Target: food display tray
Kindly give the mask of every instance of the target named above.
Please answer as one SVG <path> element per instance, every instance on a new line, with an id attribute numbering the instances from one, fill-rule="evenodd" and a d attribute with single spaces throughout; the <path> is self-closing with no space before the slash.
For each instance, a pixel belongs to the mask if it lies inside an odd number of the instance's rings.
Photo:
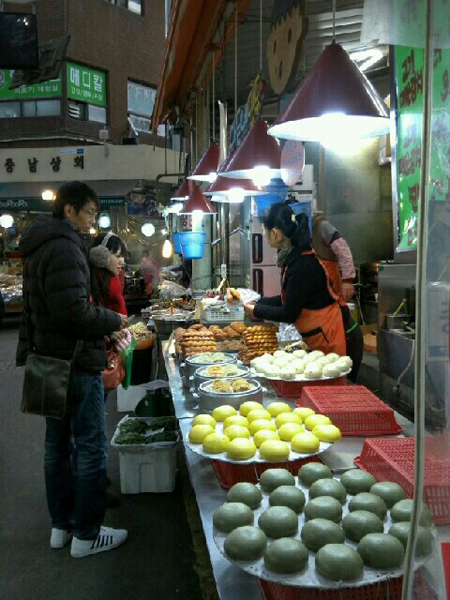
<path id="1" fill-rule="evenodd" d="M 252 369 L 251 370 L 254 374 L 254 376 L 267 379 L 272 385 L 272 386 L 279 397 L 288 398 L 298 398 L 300 397 L 305 386 L 315 386 L 319 387 L 324 385 L 331 386 L 345 386 L 346 376 L 351 371 L 349 370 L 337 377 L 322 377 L 314 380 L 305 378 L 303 374 L 297 376 L 293 379 L 289 380 L 280 378 L 267 377 L 267 376 Z"/>
<path id="2" fill-rule="evenodd" d="M 264 600 L 389 600 L 401 600 L 402 596 L 403 576 L 391 578 L 375 583 L 349 588 L 341 587 L 338 589 L 320 589 L 304 588 L 284 585 L 270 581 L 260 579 L 258 580 Z M 418 570 L 414 575 L 414 581 L 413 586 L 416 599 L 439 600 L 437 593 L 431 588 L 421 570 Z"/>
<path id="3" fill-rule="evenodd" d="M 260 457 L 258 448 L 255 456 L 249 459 L 237 461 L 230 458 L 227 453 L 211 454 L 204 452 L 201 444 L 192 444 L 189 440 L 187 433 L 184 440 L 186 446 L 193 452 L 211 460 L 212 465 L 217 476 L 220 484 L 223 488 L 228 489 L 236 483 L 244 481 L 252 483 L 257 483 L 261 474 L 266 470 L 270 468 L 284 468 L 290 471 L 293 475 L 297 475 L 299 468 L 304 464 L 310 462 L 321 462 L 318 456 L 334 444 L 321 441 L 319 449 L 316 453 L 308 454 L 303 454 L 292 452 L 287 460 L 281 461 L 269 461 Z M 217 423 L 216 432 L 222 433 L 223 429 L 223 423 Z"/>
<path id="4" fill-rule="evenodd" d="M 414 438 L 401 438 L 373 438 L 365 440 L 361 455 L 354 460 L 357 466 L 371 473 L 378 481 L 385 480 L 392 481 L 399 484 L 405 491 L 408 497 L 412 498 L 414 493 L 414 466 L 415 443 Z M 432 450 L 433 439 L 430 435 L 426 440 L 425 449 L 424 491 L 423 499 L 433 513 L 435 523 L 450 523 L 450 458 L 437 456 Z"/>
<path id="5" fill-rule="evenodd" d="M 365 567 L 361 576 L 350 581 L 336 582 L 322 576 L 315 570 L 315 552 L 309 551 L 308 563 L 302 571 L 292 574 L 280 574 L 267 570 L 262 557 L 255 561 L 240 561 L 229 558 L 225 553 L 224 544 L 227 535 L 213 528 L 213 538 L 220 552 L 226 559 L 246 572 L 263 580 L 284 586 L 309 589 L 313 591 L 320 590 L 334 590 L 340 593 L 347 589 L 357 589 L 362 586 L 375 585 L 376 589 L 381 582 L 388 582 L 403 575 L 403 568 L 386 569 L 384 570 Z M 261 490 L 263 497 L 261 504 L 254 512 L 254 525 L 258 526 L 259 516 L 270 507 L 268 500 L 270 494 Z M 304 511 L 299 515 L 299 528 L 297 533 L 291 537 L 301 541 L 301 529 L 305 522 Z M 433 548 L 431 555 L 415 560 L 415 570 L 423 565 L 434 555 Z M 304 492 L 307 503 L 309 496 L 309 488 L 301 484 L 296 477 L 296 486 Z M 388 512 L 388 514 L 384 520 L 384 532 L 387 533 L 393 523 Z M 343 505 L 342 518 L 348 514 L 348 504 L 353 496 L 347 493 L 347 500 Z M 356 549 L 357 543 L 346 538 L 345 544 Z M 366 598 L 366 596 L 351 595 L 347 598 Z M 389 598 L 390 596 L 367 596 L 369 598 Z M 268 537 L 268 546 L 273 542 L 273 538 Z M 433 533 L 436 546 L 436 531 L 432 528 Z M 315 596 L 304 596 L 305 600 Z M 322 598 L 329 598 L 328 594 Z M 341 600 L 342 596 L 336 596 Z"/>
<path id="6" fill-rule="evenodd" d="M 318 387 L 305 386 L 302 391 L 300 399 L 296 401 L 296 405 L 310 408 L 316 412 L 326 414 L 341 431 L 343 435 L 365 436 L 369 435 L 398 434 L 403 430 L 396 422 L 393 410 L 364 386 L 358 385 L 330 386 L 326 385 Z"/>

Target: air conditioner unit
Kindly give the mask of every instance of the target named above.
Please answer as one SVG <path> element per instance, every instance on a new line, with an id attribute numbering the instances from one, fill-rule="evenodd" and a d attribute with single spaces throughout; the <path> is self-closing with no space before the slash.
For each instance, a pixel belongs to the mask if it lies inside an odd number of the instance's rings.
<path id="1" fill-rule="evenodd" d="M 82 119 L 80 107 L 77 105 L 69 104 L 68 107 L 68 113 L 69 117 L 77 119 Z"/>

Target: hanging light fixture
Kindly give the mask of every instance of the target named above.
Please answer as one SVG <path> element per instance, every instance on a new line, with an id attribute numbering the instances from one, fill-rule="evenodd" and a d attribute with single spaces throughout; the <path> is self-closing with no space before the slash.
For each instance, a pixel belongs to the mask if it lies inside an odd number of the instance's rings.
<path id="1" fill-rule="evenodd" d="M 219 165 L 219 155 L 220 151 L 219 144 L 213 142 L 204 153 L 190 175 L 187 176 L 187 179 L 199 181 L 206 181 L 211 183 L 214 182 L 217 177 L 217 173 Z"/>
<path id="2" fill-rule="evenodd" d="M 14 222 L 12 215 L 8 214 L 2 214 L 0 217 L 0 226 L 6 229 L 11 228 Z"/>
<path id="3" fill-rule="evenodd" d="M 280 148 L 278 140 L 268 135 L 268 124 L 263 120 L 259 119 L 254 124 L 245 137 L 242 143 L 228 160 L 226 165 L 224 164 L 218 174 L 231 178 L 252 179 L 256 186 L 261 187 L 269 184 L 271 179 L 278 179 L 281 177 L 280 160 Z"/>
<path id="4" fill-rule="evenodd" d="M 209 214 L 216 214 L 217 212 L 211 203 L 208 199 L 202 192 L 196 184 L 188 199 L 184 204 L 179 214 L 192 214 L 197 211 L 198 212 Z"/>
<path id="5" fill-rule="evenodd" d="M 155 227 L 153 224 L 149 223 L 144 223 L 141 228 L 141 233 L 147 237 L 151 237 L 155 232 Z"/>
<path id="6" fill-rule="evenodd" d="M 186 201 L 189 196 L 195 184 L 191 180 L 185 179 L 179 186 L 178 188 L 171 197 L 171 200 L 175 200 Z"/>
<path id="7" fill-rule="evenodd" d="M 111 219 L 108 213 L 102 213 L 99 215 L 98 222 L 98 226 L 102 229 L 108 229 L 111 225 Z"/>
<path id="8" fill-rule="evenodd" d="M 44 191 L 43 189 L 41 196 L 44 201 L 53 201 L 55 197 L 55 194 L 53 190 L 49 189 L 45 189 Z"/>
<path id="9" fill-rule="evenodd" d="M 350 136 L 361 138 L 378 136 L 390 132 L 389 110 L 378 93 L 340 44 L 335 42 L 335 20 L 336 2 L 333 0 L 333 41 L 324 50 L 294 94 L 291 100 L 275 121 L 268 134 L 279 138 L 303 141 L 318 141 L 323 143 L 331 138 L 344 140 Z"/>
<path id="10" fill-rule="evenodd" d="M 168 238 L 164 242 L 162 250 L 162 256 L 165 258 L 169 258 L 172 256 L 173 252 L 173 248 L 172 244 Z"/>
<path id="11" fill-rule="evenodd" d="M 231 203 L 239 203 L 243 201 L 246 196 L 252 196 L 261 195 L 266 193 L 266 189 L 261 189 L 252 184 L 251 180 L 243 179 L 235 179 L 219 175 L 214 183 L 213 183 L 203 192 L 205 196 L 212 197 L 214 202 Z"/>

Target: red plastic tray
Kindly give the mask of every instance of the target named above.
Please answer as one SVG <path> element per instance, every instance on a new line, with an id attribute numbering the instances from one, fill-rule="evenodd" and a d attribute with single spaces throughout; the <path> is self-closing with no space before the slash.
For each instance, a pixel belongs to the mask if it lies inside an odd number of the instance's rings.
<path id="1" fill-rule="evenodd" d="M 397 424 L 393 410 L 363 385 L 338 386 L 304 387 L 300 399 L 296 401 L 296 405 L 308 407 L 319 413 L 327 415 L 340 430 L 343 435 L 365 436 L 370 435 L 396 434 L 402 431 L 402 427 Z"/>
<path id="2" fill-rule="evenodd" d="M 271 383 L 278 396 L 285 398 L 299 398 L 301 395 L 303 390 L 306 386 L 310 387 L 337 386 L 341 386 L 345 385 L 346 377 L 337 377 L 339 378 L 313 381 L 297 381 L 275 380 L 270 380 Z"/>
<path id="3" fill-rule="evenodd" d="M 414 438 L 372 438 L 365 440 L 361 455 L 355 459 L 356 465 L 371 473 L 379 481 L 392 481 L 398 483 L 405 491 L 408 496 L 412 498 L 414 491 Z M 433 440 L 431 436 L 426 439 L 425 452 L 424 501 L 431 510 L 436 523 L 445 523 L 450 522 L 450 458 L 438 456 L 433 452 Z"/>
<path id="4" fill-rule="evenodd" d="M 321 462 L 317 455 L 302 459 L 280 463 L 270 462 L 245 464 L 241 465 L 233 463 L 211 459 L 211 462 L 220 483 L 223 488 L 228 489 L 238 482 L 244 482 L 257 483 L 262 473 L 270 468 L 284 468 L 290 471 L 293 475 L 297 476 L 299 468 L 308 462 Z"/>
<path id="5" fill-rule="evenodd" d="M 265 600 L 401 600 L 402 592 L 403 577 L 389 579 L 375 583 L 364 585 L 357 587 L 339 587 L 339 589 L 328 589 L 302 588 L 290 586 L 285 586 L 281 584 L 259 579 L 259 584 Z M 419 570 L 415 575 L 412 600 L 438 600 L 437 594 L 429 585 Z"/>

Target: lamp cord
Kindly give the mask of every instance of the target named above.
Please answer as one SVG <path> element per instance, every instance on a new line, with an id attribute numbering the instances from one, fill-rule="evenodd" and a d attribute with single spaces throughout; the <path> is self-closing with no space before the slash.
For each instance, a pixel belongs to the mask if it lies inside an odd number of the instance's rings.
<path id="1" fill-rule="evenodd" d="M 333 0 L 332 5 L 332 41 L 335 42 L 335 24 L 336 6 L 336 0 Z"/>
<path id="2" fill-rule="evenodd" d="M 237 14 L 237 2 L 235 5 L 235 45 L 234 68 L 234 114 L 236 119 L 237 109 L 237 47 L 238 49 L 237 40 L 237 21 L 238 23 Z"/>
<path id="3" fill-rule="evenodd" d="M 260 71 L 262 74 L 262 0 L 260 0 L 260 66 Z"/>
<path id="4" fill-rule="evenodd" d="M 215 50 L 213 50 L 213 63 L 212 84 L 212 121 L 213 119 L 212 128 L 212 138 L 214 142 L 215 140 Z"/>

